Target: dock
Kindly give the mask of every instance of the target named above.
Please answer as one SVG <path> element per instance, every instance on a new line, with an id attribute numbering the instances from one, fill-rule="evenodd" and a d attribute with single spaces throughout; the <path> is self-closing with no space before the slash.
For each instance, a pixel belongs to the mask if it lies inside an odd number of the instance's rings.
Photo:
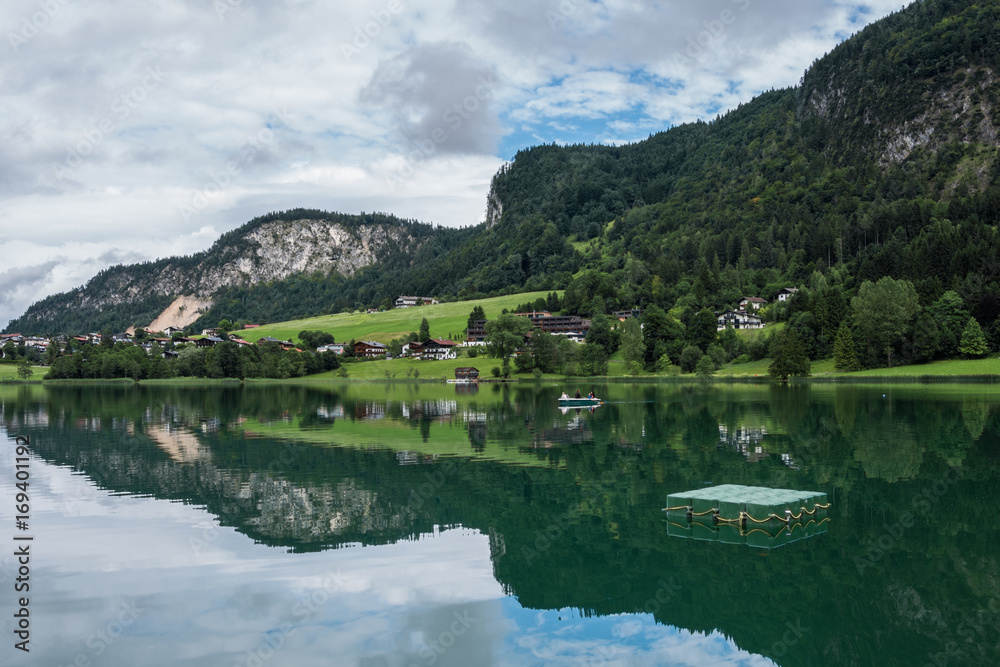
<path id="1" fill-rule="evenodd" d="M 668 495 L 666 509 L 669 536 L 746 545 L 761 548 L 770 549 L 824 533 L 829 520 L 825 512 L 830 506 L 825 493 L 727 484 Z"/>

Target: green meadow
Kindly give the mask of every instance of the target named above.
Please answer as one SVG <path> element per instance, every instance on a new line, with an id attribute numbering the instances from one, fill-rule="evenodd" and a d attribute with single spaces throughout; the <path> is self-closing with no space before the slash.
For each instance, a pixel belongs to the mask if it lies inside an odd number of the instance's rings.
<path id="1" fill-rule="evenodd" d="M 269 324 L 257 328 L 233 333 L 251 343 L 268 336 L 282 340 L 296 339 L 301 330 L 329 332 L 338 342 L 353 340 L 368 340 L 385 343 L 419 330 L 422 319 L 426 318 L 430 326 L 430 333 L 433 338 L 464 338 L 469 315 L 475 306 L 482 306 L 489 320 L 500 315 L 503 309 L 513 310 L 519 305 L 546 296 L 548 292 L 532 292 L 485 299 L 397 309 L 372 314 L 360 313 L 343 313 Z"/>

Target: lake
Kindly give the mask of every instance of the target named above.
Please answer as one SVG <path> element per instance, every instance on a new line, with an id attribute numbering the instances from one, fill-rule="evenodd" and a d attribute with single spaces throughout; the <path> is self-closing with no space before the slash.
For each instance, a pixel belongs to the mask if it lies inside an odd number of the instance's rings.
<path id="1" fill-rule="evenodd" d="M 0 580 L 4 665 L 402 666 L 541 665 L 1000 665 L 1000 385 L 836 385 L 664 384 L 556 385 L 369 384 L 208 386 L 0 386 Z M 723 483 L 825 492 L 832 507 L 795 529 L 740 530 L 666 519 L 666 495 Z M 599 409 L 559 411 L 557 395 L 578 389 L 606 398 Z M 27 530 L 16 529 L 17 471 L 30 475 Z M 21 595 L 28 596 L 30 654 L 16 649 Z M 15 593 L 20 567 L 14 552 L 30 544 L 30 593 Z M 28 437 L 27 465 L 19 468 L 14 436 Z"/>

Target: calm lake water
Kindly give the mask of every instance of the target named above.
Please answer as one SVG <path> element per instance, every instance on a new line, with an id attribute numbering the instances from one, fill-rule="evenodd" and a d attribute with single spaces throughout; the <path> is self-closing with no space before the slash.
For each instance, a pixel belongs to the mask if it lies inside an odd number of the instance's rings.
<path id="1" fill-rule="evenodd" d="M 610 402 L 600 408 L 562 413 L 555 405 L 563 386 L 476 387 L 400 384 L 224 387 L 0 387 L 0 600 L 3 665 L 403 666 L 556 665 L 1000 665 L 1000 387 L 990 385 L 887 386 L 613 385 L 593 387 Z M 822 521 L 788 534 L 724 535 L 709 527 L 668 524 L 662 509 L 668 494 L 718 484 L 740 484 L 826 492 L 833 504 Z M 30 534 L 30 655 L 14 649 L 17 569 L 12 538 Z M 15 435 L 30 437 L 30 524 L 28 532 L 15 530 Z"/>

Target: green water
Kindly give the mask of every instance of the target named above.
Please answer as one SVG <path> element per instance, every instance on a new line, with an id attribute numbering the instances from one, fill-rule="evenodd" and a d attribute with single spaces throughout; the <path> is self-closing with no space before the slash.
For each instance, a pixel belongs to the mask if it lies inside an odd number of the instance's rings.
<path id="1" fill-rule="evenodd" d="M 1000 665 L 1000 388 L 990 385 L 889 386 L 613 385 L 592 387 L 608 403 L 595 410 L 559 411 L 556 398 L 567 386 L 394 385 L 151 387 L 94 386 L 0 387 L 0 540 L 14 545 L 14 434 L 31 438 L 31 654 L 14 650 L 15 564 L 6 546 L 0 556 L 3 665 L 544 665 Z M 775 542 L 711 530 L 686 535 L 661 512 L 668 494 L 722 483 L 822 492 L 833 503 L 821 528 Z"/>

